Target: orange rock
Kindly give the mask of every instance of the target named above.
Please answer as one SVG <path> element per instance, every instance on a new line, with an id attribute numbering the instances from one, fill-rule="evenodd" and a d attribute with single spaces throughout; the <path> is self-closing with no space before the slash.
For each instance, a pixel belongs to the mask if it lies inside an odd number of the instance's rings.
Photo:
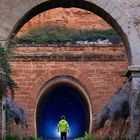
<path id="1" fill-rule="evenodd" d="M 111 28 L 103 19 L 92 13 L 88 11 L 76 8 L 55 8 L 57 9 L 52 9 L 42 13 L 38 15 L 33 18 L 28 22 L 24 25 L 18 33 L 17 35 L 19 36 L 26 32 L 32 28 L 43 26 L 52 25 L 60 26 L 69 28 L 80 29 L 99 29 L 103 30 L 105 29 L 109 29 Z"/>

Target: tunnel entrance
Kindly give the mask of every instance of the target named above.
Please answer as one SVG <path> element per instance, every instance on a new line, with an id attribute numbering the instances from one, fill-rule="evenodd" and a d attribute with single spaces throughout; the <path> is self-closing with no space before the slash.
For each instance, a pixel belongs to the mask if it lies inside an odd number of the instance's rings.
<path id="1" fill-rule="evenodd" d="M 74 138 L 83 136 L 85 133 L 85 131 L 88 132 L 90 128 L 90 113 L 88 104 L 84 96 L 83 96 L 81 91 L 76 87 L 66 82 L 59 82 L 61 83 L 52 84 L 52 86 L 48 88 L 44 92 L 42 96 L 40 98 L 38 102 L 36 116 L 37 131 L 37 135 L 38 137 L 42 137 L 44 139 L 55 139 L 60 138 L 60 135 L 57 130 L 57 125 L 61 118 L 61 115 L 65 115 L 67 120 L 69 124 L 70 130 L 68 134 L 68 138 L 72 139 Z"/>

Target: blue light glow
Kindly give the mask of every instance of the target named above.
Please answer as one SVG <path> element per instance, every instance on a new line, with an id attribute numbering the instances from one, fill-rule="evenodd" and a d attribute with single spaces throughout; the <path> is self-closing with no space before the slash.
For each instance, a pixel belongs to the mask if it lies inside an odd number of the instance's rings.
<path id="1" fill-rule="evenodd" d="M 60 121 L 61 115 L 65 115 L 67 120 L 69 124 L 70 130 L 68 134 L 68 138 L 74 138 L 83 136 L 86 130 L 87 131 L 88 130 L 89 118 L 88 120 L 89 116 L 88 107 L 85 101 L 82 96 L 81 97 L 77 90 L 73 89 L 73 88 L 66 85 L 58 85 L 60 86 L 55 86 L 49 93 L 45 94 L 41 98 L 38 105 L 37 114 L 37 133 L 38 137 L 41 137 L 45 139 L 51 139 L 60 138 L 60 133 L 58 133 L 57 126 L 58 122 Z"/>

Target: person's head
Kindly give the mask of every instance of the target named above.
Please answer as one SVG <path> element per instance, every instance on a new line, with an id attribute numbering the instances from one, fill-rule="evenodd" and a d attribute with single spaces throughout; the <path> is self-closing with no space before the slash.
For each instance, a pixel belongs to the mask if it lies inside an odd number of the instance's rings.
<path id="1" fill-rule="evenodd" d="M 61 119 L 65 119 L 66 118 L 63 114 L 61 117 Z"/>

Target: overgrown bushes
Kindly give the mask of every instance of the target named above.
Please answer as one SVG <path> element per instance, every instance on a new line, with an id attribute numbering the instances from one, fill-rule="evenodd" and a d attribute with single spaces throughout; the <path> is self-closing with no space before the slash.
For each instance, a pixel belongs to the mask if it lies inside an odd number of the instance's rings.
<path id="1" fill-rule="evenodd" d="M 2 94 L 5 94 L 7 86 L 11 91 L 11 95 L 14 96 L 14 91 L 15 83 L 11 76 L 12 72 L 11 67 L 9 63 L 10 56 L 12 55 L 12 52 L 10 48 L 6 48 L 4 45 L 3 47 L 1 43 L 0 46 L 0 71 L 2 74 L 3 75 L 1 85 L 3 82 L 3 86 L 2 88 L 4 89 L 1 89 Z"/>
<path id="2" fill-rule="evenodd" d="M 113 140 L 108 136 L 106 136 L 101 139 L 102 138 L 95 137 L 91 134 L 87 133 L 82 137 L 73 139 L 76 140 Z M 43 140 L 41 138 L 37 138 L 32 136 L 28 137 L 25 137 L 21 139 L 17 136 L 13 136 L 7 135 L 9 136 L 6 136 L 4 140 Z M 117 140 L 131 140 L 127 138 L 116 138 L 118 139 L 114 139 Z"/>
<path id="3" fill-rule="evenodd" d="M 53 26 L 47 27 L 43 26 L 45 27 L 41 27 L 32 29 L 23 35 L 19 37 L 16 38 L 16 42 L 20 44 L 24 43 L 28 44 L 33 43 L 45 44 L 43 43 L 54 44 L 65 43 L 69 42 L 74 43 L 77 41 L 92 41 L 96 42 L 98 39 L 103 40 L 104 40 L 108 39 L 111 43 L 116 44 L 120 42 L 120 40 L 117 34 L 113 29 L 107 30 L 80 30 L 70 29 L 62 27 Z"/>
<path id="4" fill-rule="evenodd" d="M 37 138 L 32 136 L 28 137 L 26 137 L 21 140 L 43 140 L 41 138 Z"/>
<path id="5" fill-rule="evenodd" d="M 82 137 L 74 139 L 75 140 L 98 140 L 100 139 L 91 135 L 93 134 L 85 133 L 86 134 Z"/>
<path id="6" fill-rule="evenodd" d="M 84 133 L 86 134 L 82 137 L 74 139 L 75 140 L 112 140 L 110 136 L 106 136 L 101 139 L 102 138 L 95 137 L 91 134 L 87 133 Z M 127 138 L 116 138 L 118 139 L 114 139 L 117 140 L 131 140 Z"/>
<path id="7" fill-rule="evenodd" d="M 8 135 L 3 139 L 6 140 L 18 140 L 20 139 L 16 136 L 12 136 Z"/>

